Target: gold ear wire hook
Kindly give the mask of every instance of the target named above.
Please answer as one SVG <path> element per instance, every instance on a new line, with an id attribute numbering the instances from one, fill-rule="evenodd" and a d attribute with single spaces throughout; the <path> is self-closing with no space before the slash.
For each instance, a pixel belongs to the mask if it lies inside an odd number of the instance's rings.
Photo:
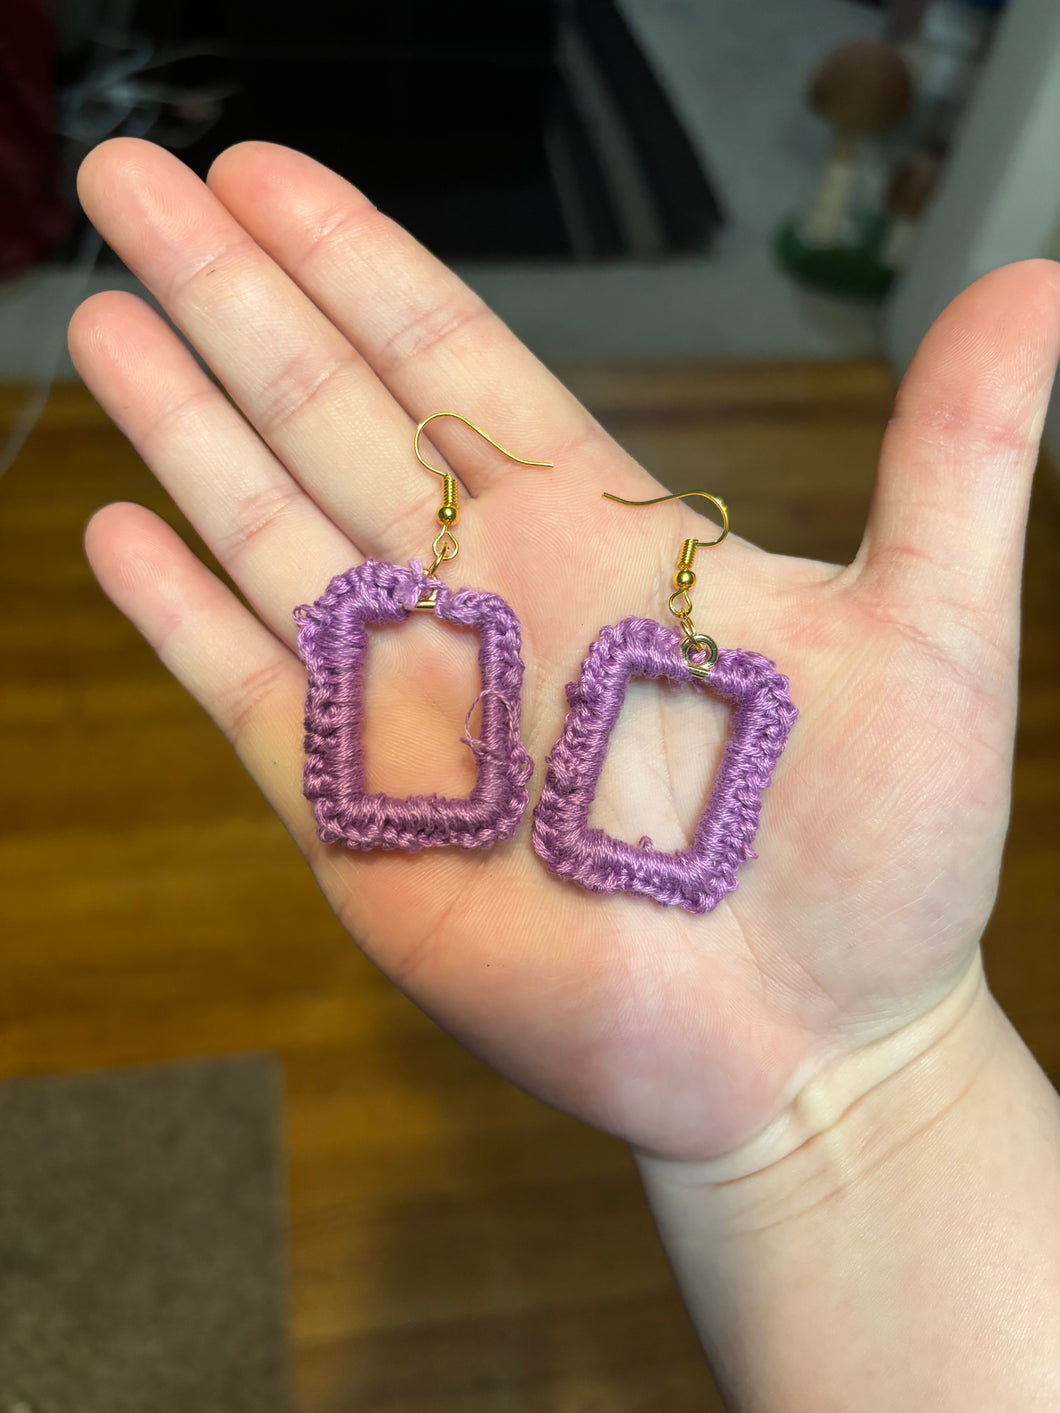
<path id="1" fill-rule="evenodd" d="M 719 510 L 722 518 L 722 529 L 720 535 L 712 542 L 689 540 L 684 544 L 693 546 L 692 555 L 694 559 L 694 549 L 700 547 L 712 547 L 720 544 L 729 533 L 730 525 L 727 505 L 722 499 L 710 493 L 697 489 L 685 492 L 669 494 L 656 498 L 638 502 L 625 499 L 610 493 L 602 493 L 603 498 L 629 506 L 638 507 L 646 507 L 692 496 L 698 496 L 708 500 Z"/>
<path id="2" fill-rule="evenodd" d="M 693 567 L 696 551 L 699 547 L 713 547 L 721 543 L 728 534 L 730 526 L 727 504 L 721 499 L 710 493 L 697 489 L 685 492 L 670 494 L 640 502 L 628 500 L 610 493 L 602 493 L 602 497 L 627 506 L 640 507 L 651 506 L 693 496 L 701 497 L 711 502 L 721 514 L 723 528 L 717 538 L 711 541 L 702 541 L 691 538 L 684 540 L 681 547 L 673 580 L 674 590 L 668 601 L 668 609 L 679 621 L 685 634 L 681 647 L 691 675 L 706 677 L 717 659 L 718 651 L 716 643 L 706 635 L 697 633 L 691 619 L 692 607 L 689 591 L 697 582 Z M 691 654 L 705 652 L 705 659 L 700 665 L 691 662 Z"/>
<path id="3" fill-rule="evenodd" d="M 433 466 L 425 460 L 418 446 L 423 429 L 431 422 L 441 417 L 451 417 L 461 422 L 479 435 L 508 459 L 523 465 L 547 468 L 552 468 L 554 463 L 546 461 L 535 461 L 522 458 L 504 448 L 491 437 L 479 426 L 460 414 L 450 411 L 438 411 L 423 419 L 417 426 L 414 441 L 414 448 L 418 461 L 428 470 L 444 479 L 453 479 L 449 473 Z"/>
<path id="4" fill-rule="evenodd" d="M 505 449 L 479 426 L 460 414 L 450 411 L 439 411 L 429 415 L 418 424 L 414 437 L 414 451 L 417 459 L 425 469 L 443 479 L 442 502 L 437 512 L 437 518 L 442 528 L 432 544 L 434 559 L 427 572 L 427 577 L 432 577 L 443 562 L 453 559 L 459 552 L 459 544 L 450 528 L 458 521 L 458 483 L 452 474 L 434 466 L 425 459 L 420 448 L 420 438 L 427 425 L 438 418 L 450 417 L 463 423 L 511 461 L 528 466 L 551 468 L 555 463 L 524 459 Z M 420 606 L 433 608 L 430 595 Z"/>

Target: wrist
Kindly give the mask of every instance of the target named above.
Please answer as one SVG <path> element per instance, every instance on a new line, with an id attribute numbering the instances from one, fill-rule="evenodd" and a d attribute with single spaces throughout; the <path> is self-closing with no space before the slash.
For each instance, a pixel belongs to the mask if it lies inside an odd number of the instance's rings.
<path id="1" fill-rule="evenodd" d="M 733 1406 L 798 1413 L 925 1407 L 941 1413 L 1018 1408 L 1024 1413 L 1060 1408 L 1060 1254 L 1056 1214 L 1060 1209 L 1060 1099 L 988 991 L 978 962 L 951 997 L 921 1022 L 823 1071 L 801 1090 L 772 1156 L 762 1137 L 717 1162 L 691 1164 L 641 1156 L 638 1161 L 661 1234 L 708 1355 Z"/>
<path id="2" fill-rule="evenodd" d="M 979 951 L 954 989 L 929 1012 L 895 1032 L 824 1064 L 800 1089 L 782 1113 L 746 1143 L 712 1160 L 687 1162 L 636 1154 L 642 1178 L 650 1189 L 696 1190 L 717 1206 L 719 1218 L 738 1221 L 745 1208 L 771 1203 L 792 1210 L 821 1200 L 834 1190 L 852 1187 L 961 1100 L 992 1055 L 1009 1023 L 987 988 Z"/>

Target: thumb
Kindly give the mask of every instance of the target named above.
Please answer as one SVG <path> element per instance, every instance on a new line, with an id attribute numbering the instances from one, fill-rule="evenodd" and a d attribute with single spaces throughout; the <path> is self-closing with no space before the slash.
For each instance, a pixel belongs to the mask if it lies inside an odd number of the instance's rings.
<path id="1" fill-rule="evenodd" d="M 1002 268 L 978 280 L 949 305 L 928 331 L 903 380 L 884 440 L 869 523 L 854 568 L 859 588 L 897 621 L 952 652 L 967 648 L 971 640 L 997 645 L 1016 640 L 1023 542 L 1030 489 L 1060 347 L 1060 264 L 1036 259 Z"/>

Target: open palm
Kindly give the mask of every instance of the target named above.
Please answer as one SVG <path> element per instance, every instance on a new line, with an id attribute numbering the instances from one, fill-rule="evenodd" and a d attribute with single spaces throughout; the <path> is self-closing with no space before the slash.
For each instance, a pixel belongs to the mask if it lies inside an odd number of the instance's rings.
<path id="1" fill-rule="evenodd" d="M 977 962 L 978 938 L 993 900 L 1005 827 L 1014 718 L 1021 546 L 1029 485 L 1056 356 L 1060 274 L 1048 261 L 1007 268 L 974 285 L 935 324 L 906 379 L 884 446 L 870 525 L 856 562 L 848 568 L 771 556 L 734 536 L 700 557 L 695 618 L 721 645 L 763 652 L 787 674 L 801 715 L 765 800 L 762 827 L 739 889 L 701 918 L 639 898 L 593 895 L 551 876 L 531 850 L 529 812 L 512 842 L 491 849 L 362 854 L 320 844 L 301 787 L 304 678 L 291 610 L 320 596 L 331 577 L 364 560 L 425 558 L 440 486 L 411 456 L 414 423 L 441 408 L 467 415 L 521 457 L 555 462 L 550 472 L 512 465 L 452 419 L 431 424 L 431 442 L 465 487 L 458 560 L 441 571 L 450 585 L 499 591 L 523 624 L 523 738 L 536 763 L 532 802 L 564 717 L 564 689 L 600 627 L 630 614 L 662 619 L 679 539 L 716 533 L 683 504 L 639 512 L 601 502 L 602 490 L 640 499 L 661 491 L 468 289 L 348 184 L 302 155 L 267 144 L 245 144 L 222 155 L 205 185 L 158 147 L 124 138 L 95 149 L 81 172 L 87 213 L 220 379 L 231 403 L 151 308 L 124 294 L 97 295 L 74 315 L 70 346 L 84 380 L 185 511 L 244 594 L 249 611 L 153 516 L 137 506 L 107 506 L 90 524 L 87 549 L 102 586 L 225 731 L 304 852 L 344 925 L 387 974 L 462 1040 L 531 1091 L 660 1155 L 710 1159 L 740 1146 L 778 1118 L 818 1068 L 906 1025 L 941 1002 Z M 397 794 L 466 792 L 474 779 L 471 753 L 457 743 L 472 696 L 473 642 L 420 616 L 376 636 L 367 673 L 369 786 Z M 634 684 L 592 818 L 611 832 L 678 848 L 705 803 L 704 741 L 724 725 L 718 705 L 697 691 L 666 693 Z"/>

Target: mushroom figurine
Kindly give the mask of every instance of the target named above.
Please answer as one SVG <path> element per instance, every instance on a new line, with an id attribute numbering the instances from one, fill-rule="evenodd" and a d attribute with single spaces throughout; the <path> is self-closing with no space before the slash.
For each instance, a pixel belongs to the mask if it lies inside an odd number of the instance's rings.
<path id="1" fill-rule="evenodd" d="M 800 224 L 799 235 L 806 245 L 820 247 L 843 245 L 853 237 L 847 221 L 866 141 L 900 124 L 909 114 L 914 90 L 909 69 L 898 48 L 879 40 L 857 40 L 832 52 L 816 70 L 808 95 L 808 105 L 834 129 L 833 150 L 810 212 Z"/>

